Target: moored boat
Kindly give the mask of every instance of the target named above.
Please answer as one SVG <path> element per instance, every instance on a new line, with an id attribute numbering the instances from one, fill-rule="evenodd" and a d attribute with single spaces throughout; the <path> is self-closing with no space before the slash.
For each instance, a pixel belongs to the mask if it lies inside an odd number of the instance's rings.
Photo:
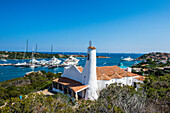
<path id="1" fill-rule="evenodd" d="M 133 60 L 129 55 L 129 57 L 121 59 L 123 61 L 133 61 Z"/>
<path id="2" fill-rule="evenodd" d="M 0 61 L 7 62 L 7 60 L 5 59 L 0 59 L 2 60 Z"/>
<path id="3" fill-rule="evenodd" d="M 79 61 L 79 59 L 77 59 L 72 56 L 71 56 L 65 60 L 61 65 L 64 66 L 77 65 Z"/>

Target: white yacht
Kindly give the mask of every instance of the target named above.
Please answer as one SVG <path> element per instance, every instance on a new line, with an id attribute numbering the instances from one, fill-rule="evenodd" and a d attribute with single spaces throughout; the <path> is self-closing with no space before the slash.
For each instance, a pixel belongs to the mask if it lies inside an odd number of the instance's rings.
<path id="1" fill-rule="evenodd" d="M 35 64 L 39 63 L 40 62 L 36 60 L 34 56 L 31 61 L 30 59 L 30 62 L 28 63 Z"/>
<path id="2" fill-rule="evenodd" d="M 25 67 L 26 64 L 27 66 L 27 63 L 25 62 L 21 63 L 14 64 L 15 67 Z"/>
<path id="3" fill-rule="evenodd" d="M 47 61 L 43 59 L 39 61 L 38 64 L 44 66 L 48 64 L 48 61 Z"/>
<path id="4" fill-rule="evenodd" d="M 49 65 L 59 65 L 61 62 L 61 60 L 57 59 L 54 55 L 53 58 L 49 61 L 48 62 Z"/>
<path id="5" fill-rule="evenodd" d="M 79 59 L 77 59 L 72 56 L 71 56 L 65 60 L 66 61 L 62 63 L 62 66 L 77 65 L 79 61 Z"/>
<path id="6" fill-rule="evenodd" d="M 121 59 L 121 60 L 126 61 L 133 61 L 133 60 L 129 55 L 129 57 Z"/>

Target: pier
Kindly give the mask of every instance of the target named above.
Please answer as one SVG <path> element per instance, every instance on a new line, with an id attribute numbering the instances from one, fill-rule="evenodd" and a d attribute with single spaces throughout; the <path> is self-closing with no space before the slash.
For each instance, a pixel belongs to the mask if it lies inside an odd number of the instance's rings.
<path id="1" fill-rule="evenodd" d="M 15 64 L 7 63 L 9 64 L 6 63 L 4 64 L 0 64 L 0 66 L 11 66 Z"/>

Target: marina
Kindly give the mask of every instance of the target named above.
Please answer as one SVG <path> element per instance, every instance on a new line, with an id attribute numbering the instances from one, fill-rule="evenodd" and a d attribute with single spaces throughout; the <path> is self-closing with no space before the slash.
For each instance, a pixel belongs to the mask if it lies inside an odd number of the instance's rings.
<path id="1" fill-rule="evenodd" d="M 58 59 L 60 63 L 60 65 L 49 65 L 48 62 L 50 62 L 50 64 L 54 64 L 54 62 L 52 62 L 57 60 L 54 58 L 49 59 L 49 58 L 44 59 L 44 58 L 42 59 L 13 59 L 15 60 L 9 59 L 8 58 L 6 62 L 0 61 L 0 78 L 1 76 L 0 82 L 7 80 L 9 80 L 15 78 L 21 77 L 25 75 L 25 73 L 33 71 L 40 71 L 45 70 L 43 71 L 50 72 L 48 71 L 55 73 L 61 72 L 62 73 L 64 69 L 64 65 L 62 65 L 63 63 L 67 61 L 67 62 L 70 60 L 66 60 L 69 58 L 60 58 Z M 122 61 L 121 62 L 121 57 L 124 57 L 125 58 L 129 56 L 135 59 L 142 55 L 143 54 L 136 54 L 118 53 L 97 53 L 97 56 L 106 56 L 111 58 L 97 58 L 97 66 L 109 66 L 118 65 L 122 62 L 124 66 L 131 66 L 137 62 L 141 62 L 139 61 Z M 76 58 L 78 62 L 77 65 L 80 66 L 84 66 L 85 64 L 86 58 Z M 71 55 L 75 55 L 79 53 L 73 52 L 72 52 L 68 52 L 64 54 Z M 86 53 L 80 53 L 82 54 L 86 56 Z M 31 63 L 34 64 L 35 62 L 35 65 L 31 65 Z M 71 64 L 70 62 L 69 64 Z M 21 66 L 22 65 L 24 66 Z"/>

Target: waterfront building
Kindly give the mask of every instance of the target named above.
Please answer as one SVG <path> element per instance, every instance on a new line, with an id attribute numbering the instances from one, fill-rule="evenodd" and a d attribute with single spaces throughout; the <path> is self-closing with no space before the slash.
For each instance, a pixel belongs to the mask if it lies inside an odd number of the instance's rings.
<path id="1" fill-rule="evenodd" d="M 98 99 L 99 95 L 99 92 L 103 89 L 107 87 L 111 84 L 116 83 L 122 83 L 119 85 L 131 85 L 135 87 L 138 87 L 136 83 L 140 82 L 142 84 L 145 78 L 142 76 L 126 71 L 117 66 L 112 66 L 96 67 L 96 48 L 91 46 L 91 43 L 88 48 L 87 59 L 84 67 L 85 68 L 74 65 L 67 67 L 64 68 L 64 71 L 60 78 L 53 80 L 52 89 L 52 90 L 56 92 L 60 92 L 68 94 L 72 97 L 76 99 L 80 99 L 83 98 L 87 100 L 87 99 L 94 100 Z"/>

